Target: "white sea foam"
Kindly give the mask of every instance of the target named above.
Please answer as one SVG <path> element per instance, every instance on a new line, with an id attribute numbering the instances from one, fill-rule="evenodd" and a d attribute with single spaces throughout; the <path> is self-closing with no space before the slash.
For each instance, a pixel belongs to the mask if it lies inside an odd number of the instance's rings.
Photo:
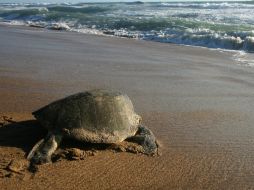
<path id="1" fill-rule="evenodd" d="M 20 26 L 25 25 L 25 22 L 24 21 L 20 21 L 12 20 L 14 21 L 6 22 L 7 24 Z"/>
<path id="2" fill-rule="evenodd" d="M 233 56 L 234 60 L 236 60 L 240 65 L 245 66 L 254 67 L 254 55 L 250 53 L 247 53 L 243 51 L 237 51 Z"/>
<path id="3" fill-rule="evenodd" d="M 100 35 L 104 35 L 103 31 L 98 30 L 94 29 L 85 28 L 82 28 L 78 29 L 71 29 L 71 31 L 73 31 L 81 33 L 89 34 Z"/>
<path id="4" fill-rule="evenodd" d="M 54 23 L 49 23 L 46 27 L 46 28 L 54 30 L 70 30 L 70 28 L 67 23 L 63 22 L 52 22 Z"/>

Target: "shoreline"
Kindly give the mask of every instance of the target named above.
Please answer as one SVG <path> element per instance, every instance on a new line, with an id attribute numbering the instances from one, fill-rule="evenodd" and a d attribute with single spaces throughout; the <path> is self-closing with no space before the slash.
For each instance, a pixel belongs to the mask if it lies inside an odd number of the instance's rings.
<path id="1" fill-rule="evenodd" d="M 181 46 L 185 47 L 198 48 L 205 49 L 211 51 L 218 51 L 227 54 L 232 57 L 232 60 L 241 66 L 252 67 L 254 66 L 254 60 L 253 62 L 254 56 L 254 52 L 247 52 L 243 50 L 224 49 L 222 48 L 215 48 L 203 46 L 193 45 L 181 44 L 166 42 L 148 40 L 135 38 L 121 37 L 122 36 L 109 35 L 102 33 L 101 34 L 80 32 L 75 30 L 59 30 L 49 29 L 42 27 L 36 27 L 28 25 L 18 25 L 2 22 L 0 22 L 0 27 L 1 25 L 5 26 L 9 26 L 25 28 L 31 28 L 31 30 L 39 30 L 57 32 L 55 33 L 64 32 L 68 32 L 80 34 L 96 36 L 100 36 L 104 37 L 115 38 L 133 40 L 139 40 L 148 42 L 157 43 L 167 44 Z"/>
<path id="2" fill-rule="evenodd" d="M 99 36 L 111 38 L 117 38 L 122 39 L 135 40 L 156 43 L 168 44 L 173 45 L 186 47 L 197 48 L 205 49 L 211 51 L 217 51 L 228 54 L 232 54 L 232 59 L 238 63 L 238 64 L 242 64 L 244 66 L 248 66 L 248 62 L 251 62 L 253 56 L 249 56 L 251 57 L 249 59 L 241 60 L 241 57 L 237 57 L 237 53 L 238 55 L 239 53 L 252 55 L 254 53 L 252 52 L 247 52 L 243 50 L 226 49 L 220 48 L 213 48 L 204 46 L 192 45 L 184 44 L 180 44 L 168 42 L 155 41 L 142 39 L 136 38 L 125 37 L 112 35 L 108 35 L 103 33 L 99 34 L 93 33 L 87 33 L 81 32 L 74 30 L 64 30 L 50 29 L 42 27 L 38 27 L 34 26 L 18 24 L 17 25 L 8 23 L 9 22 L 0 22 L 0 26 L 7 26 L 21 28 L 25 28 L 23 29 L 29 28 L 27 29 L 31 28 L 31 30 L 41 30 L 46 31 L 59 33 L 64 32 L 68 32 L 86 35 Z"/>
<path id="3" fill-rule="evenodd" d="M 253 188 L 254 184 L 252 180 L 254 168 L 252 162 L 254 158 L 253 141 L 254 130 L 252 126 L 254 120 L 253 116 L 254 94 L 254 70 L 235 64 L 227 54 L 219 51 L 212 51 L 202 48 L 195 48 L 177 45 L 82 34 L 66 32 L 55 32 L 19 27 L 0 26 L 0 105 L 0 119 L 8 118 L 12 121 L 5 126 L 0 126 L 0 189 L 29 189 L 33 188 L 48 189 L 151 189 L 244 189 Z M 136 110 L 143 118 L 143 123 L 151 129 L 162 144 L 161 151 L 162 155 L 158 157 L 150 157 L 128 153 L 117 153 L 105 150 L 99 151 L 97 155 L 88 157 L 83 160 L 73 161 L 63 160 L 50 164 L 40 166 L 38 172 L 31 176 L 27 171 L 6 177 L 9 171 L 5 169 L 12 160 L 23 159 L 35 142 L 41 138 L 42 134 L 32 116 L 31 112 L 55 100 L 79 91 L 88 90 L 93 88 L 109 88 L 125 92 L 132 100 Z M 65 150 L 64 144 L 61 149 Z"/>

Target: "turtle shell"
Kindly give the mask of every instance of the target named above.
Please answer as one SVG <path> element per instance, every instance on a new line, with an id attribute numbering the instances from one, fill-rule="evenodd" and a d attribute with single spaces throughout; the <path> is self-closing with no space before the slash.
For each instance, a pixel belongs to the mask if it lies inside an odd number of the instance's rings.
<path id="1" fill-rule="evenodd" d="M 134 112 L 133 104 L 127 95 L 117 92 L 106 90 L 93 90 L 75 94 L 54 102 L 32 113 L 38 121 L 46 128 L 50 131 L 56 133 L 62 133 L 66 136 L 85 141 L 96 143 L 111 143 L 120 142 L 131 136 L 135 135 L 136 132 L 141 119 L 141 117 Z"/>

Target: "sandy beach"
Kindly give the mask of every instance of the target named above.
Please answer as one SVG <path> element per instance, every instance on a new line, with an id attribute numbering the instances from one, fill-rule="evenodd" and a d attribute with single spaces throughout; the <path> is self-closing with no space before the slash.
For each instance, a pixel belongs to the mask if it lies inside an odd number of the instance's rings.
<path id="1" fill-rule="evenodd" d="M 73 32 L 61 32 L 42 29 L 17 26 L 0 25 L 0 186 L 0 190 L 25 189 L 202 189 L 254 189 L 254 168 L 253 164 L 254 156 L 254 108 L 254 68 L 239 65 L 232 57 L 233 53 L 210 50 L 206 48 L 192 47 L 120 38 L 82 34 Z M 133 102 L 136 110 L 143 118 L 143 123 L 152 130 L 160 142 L 160 148 L 161 156 L 152 157 L 123 152 L 116 152 L 106 149 L 98 150 L 94 156 L 88 156 L 84 159 L 72 161 L 64 159 L 50 164 L 41 165 L 36 173 L 32 173 L 26 170 L 15 171 L 10 167 L 13 162 L 20 161 L 25 162 L 24 158 L 36 142 L 45 135 L 45 130 L 41 129 L 31 113 L 42 106 L 55 100 L 77 92 L 96 88 L 104 88 L 122 91 L 129 95 Z M 59 149 L 71 148 L 88 148 L 72 142 L 66 142 Z"/>

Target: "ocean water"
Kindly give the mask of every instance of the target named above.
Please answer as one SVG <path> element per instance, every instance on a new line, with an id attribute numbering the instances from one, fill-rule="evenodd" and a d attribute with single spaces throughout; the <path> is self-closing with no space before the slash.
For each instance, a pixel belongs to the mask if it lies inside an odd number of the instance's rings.
<path id="1" fill-rule="evenodd" d="M 0 21 L 12 24 L 18 24 L 58 30 L 65 30 L 102 35 L 107 35 L 132 38 L 162 42 L 167 43 L 172 43 L 213 48 L 242 51 L 238 54 L 242 58 L 245 52 L 254 52 L 254 1 L 247 1 L 245 2 L 187 2 L 183 3 L 177 2 L 166 3 L 158 2 L 150 3 L 146 2 L 122 3 L 82 3 L 76 4 L 64 3 L 60 4 L 40 3 L 32 3 L 28 4 L 22 3 L 0 3 Z"/>

